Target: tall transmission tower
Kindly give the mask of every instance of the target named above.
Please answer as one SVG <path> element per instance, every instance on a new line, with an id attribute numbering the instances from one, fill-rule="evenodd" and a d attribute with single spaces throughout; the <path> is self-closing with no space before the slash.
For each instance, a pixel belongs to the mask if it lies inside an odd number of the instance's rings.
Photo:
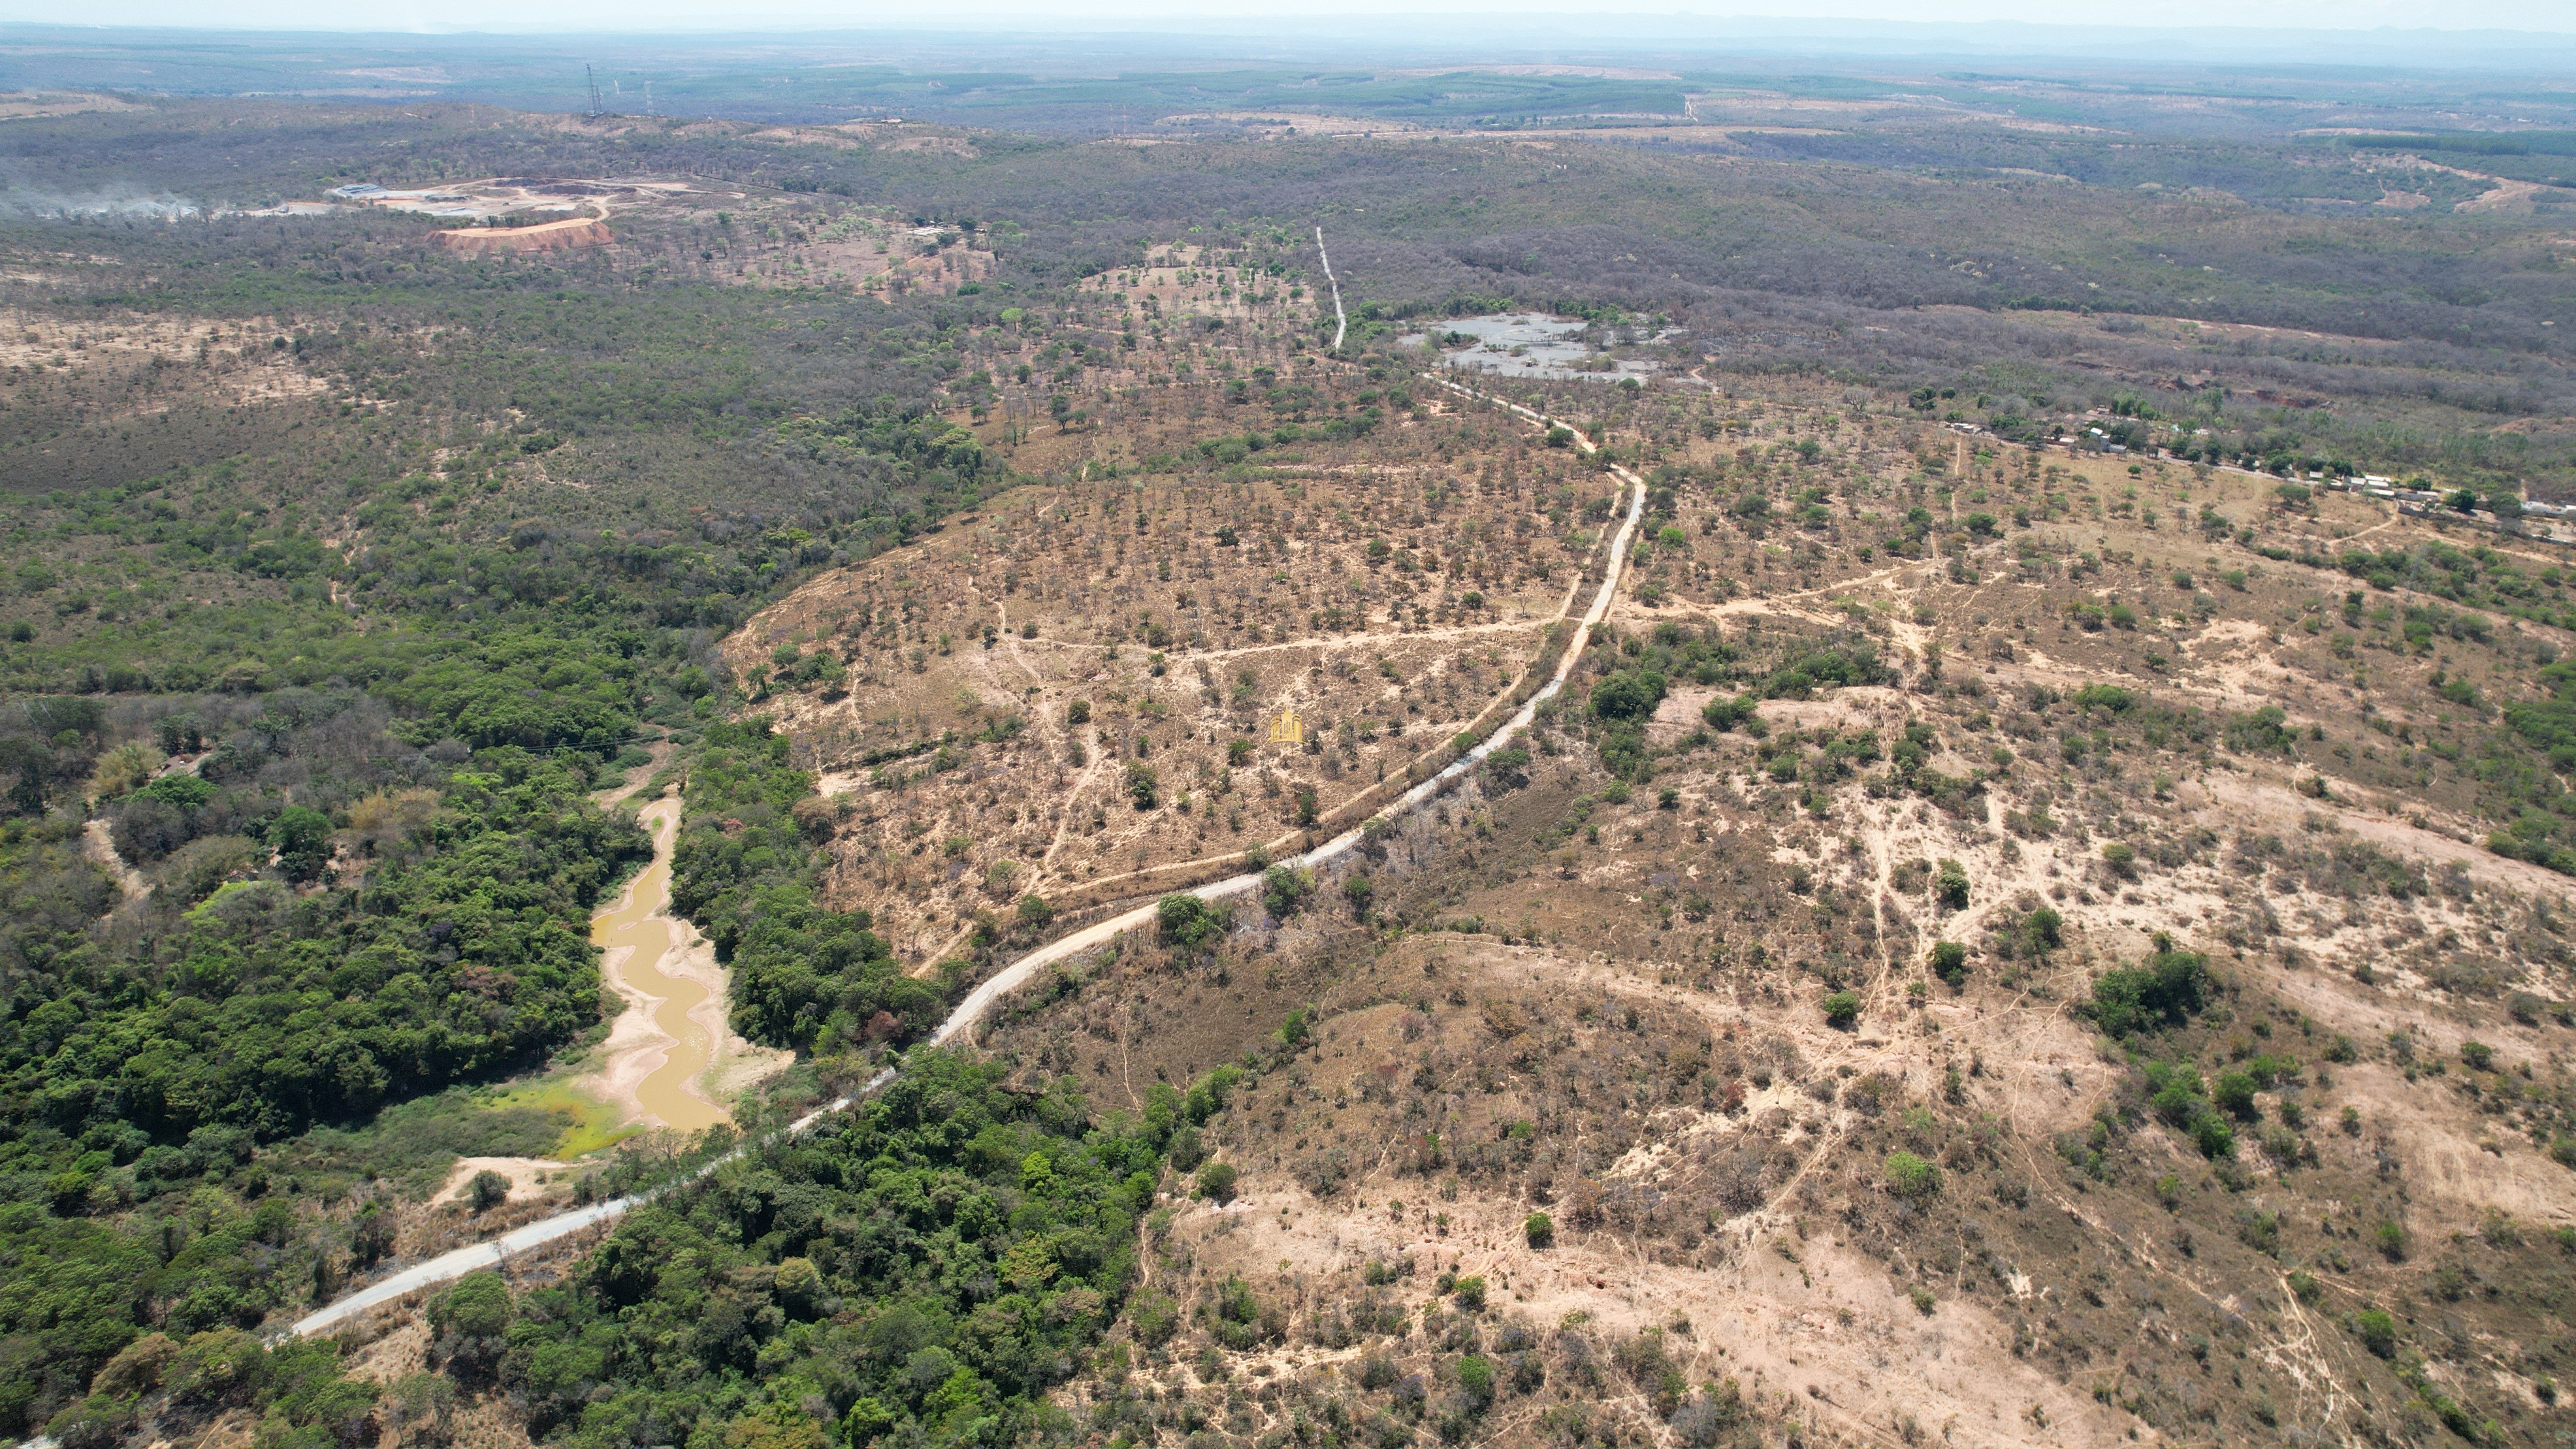
<path id="1" fill-rule="evenodd" d="M 586 64 L 585 69 L 588 92 L 588 108 L 586 114 L 593 119 L 607 114 L 601 93 L 597 87 L 595 73 L 592 67 Z"/>

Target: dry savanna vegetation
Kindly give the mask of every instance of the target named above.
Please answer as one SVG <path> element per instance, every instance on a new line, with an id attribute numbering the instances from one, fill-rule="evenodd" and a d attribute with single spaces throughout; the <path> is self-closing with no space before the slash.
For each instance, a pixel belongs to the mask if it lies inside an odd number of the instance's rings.
<path id="1" fill-rule="evenodd" d="M 2558 578 L 2543 545 L 2484 550 L 2368 501 L 2229 471 L 2022 447 L 1832 403 L 1648 396 L 1607 438 L 1655 461 L 1657 530 L 1568 693 L 1508 760 L 1339 863 L 1203 926 L 1165 923 L 1057 973 L 990 1040 L 1036 1086 L 1067 1075 L 1097 1102 L 1144 1111 L 1153 1087 L 1243 1073 L 1200 1146 L 1210 1164 L 1148 1229 L 1154 1251 L 1129 1358 L 1071 1398 L 1103 1433 L 1269 1432 L 1312 1421 L 1517 1439 L 1765 1433 L 2026 1442 L 2278 1432 L 2515 1434 L 2553 1411 L 2569 1175 L 2565 878 L 2487 846 L 2498 768 L 2463 759 L 2555 644 L 2548 629 L 2448 610 L 2458 574 L 2374 587 L 2342 561 L 2459 549 L 2464 569 Z M 1614 484 L 1573 476 L 1573 504 Z"/>
<path id="2" fill-rule="evenodd" d="M 816 829 L 834 837 L 836 891 L 934 954 L 983 910 L 1003 910 L 1032 892 L 1055 907 L 1137 893 L 1256 848 L 1283 854 L 1307 832 L 1354 825 L 1410 783 L 1406 767 L 1502 714 L 1604 545 L 1599 521 L 1569 515 L 1555 495 L 1599 476 L 1510 419 L 1463 414 L 1434 401 L 1335 438 L 1401 395 L 1311 364 L 1279 375 L 1320 422 L 1268 430 L 1257 469 L 1219 461 L 1250 457 L 1241 434 L 1190 447 L 1230 417 L 1221 395 L 1143 402 L 1119 449 L 1144 461 L 1005 493 L 918 544 L 816 579 L 736 635 L 726 653 L 824 773 Z"/>
<path id="3" fill-rule="evenodd" d="M 1326 116 L 1283 81 L 1135 76 L 1095 88 L 850 67 L 709 88 L 760 119 L 521 115 L 478 106 L 22 95 L 0 249 L 0 586 L 0 1433 L 166 1446 L 1283 1449 L 2124 1443 L 2551 1444 L 2569 1436 L 2576 708 L 2568 561 L 2534 504 L 2567 494 L 2559 138 L 2464 138 L 2373 88 L 2423 136 L 2182 135 L 2200 103 L 2001 81 L 1740 84 L 1651 73 L 1340 80 Z M 686 948 L 774 1072 L 685 1142 L 591 1097 L 616 1034 L 589 923 L 656 851 L 628 811 L 671 794 L 681 818 L 663 869 Z M 281 1331 L 354 1287 L 605 1193 L 668 1188 L 613 1225 L 307 1340 Z M 1462 371 L 1500 314 L 1552 318 L 1563 381 Z M 1064 952 L 959 1039 L 930 1038 L 975 985 L 1050 943 Z M 1495 748 L 1409 810 L 1390 802 L 1483 739 Z M 946 124 L 1007 93 L 1030 134 Z M 135 190 L 88 199 L 97 155 L 135 169 Z M 321 200 L 360 180 L 401 191 L 400 209 Z M 850 1094 L 859 1107 L 701 1165 Z M 2337 485 L 2375 470 L 2419 487 L 2405 502 Z M 1501 730 L 1562 663 L 1567 687 Z M 2040 97 L 2086 124 L 2010 115 Z"/>

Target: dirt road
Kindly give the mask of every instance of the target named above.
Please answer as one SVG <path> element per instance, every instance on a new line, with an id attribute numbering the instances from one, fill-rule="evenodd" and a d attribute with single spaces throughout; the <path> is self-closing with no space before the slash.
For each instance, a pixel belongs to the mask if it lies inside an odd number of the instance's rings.
<path id="1" fill-rule="evenodd" d="M 1319 256 L 1330 287 L 1336 314 L 1336 331 L 1331 347 L 1335 350 L 1341 349 L 1347 330 L 1347 320 L 1337 282 L 1330 265 L 1322 228 L 1318 225 L 1316 233 Z"/>
<path id="2" fill-rule="evenodd" d="M 531 1223 L 490 1242 L 470 1246 L 403 1270 L 305 1316 L 287 1330 L 296 1337 L 325 1331 L 405 1295 L 505 1262 L 508 1256 L 612 1221 L 653 1194 L 646 1194 L 594 1204 Z M 1037 949 L 978 986 L 931 1035 L 930 1045 L 946 1045 L 969 1035 L 999 999 L 1026 984 L 1044 967 L 1105 944 L 1154 920 L 1156 905 L 1145 905 Z M 1391 802 L 1384 815 L 1401 814 L 1432 798 L 1445 783 L 1469 771 L 1531 721 L 1540 705 L 1561 690 L 1582 654 L 1578 636 L 1563 653 L 1550 680 L 1522 708 L 1451 765 Z M 1615 602 L 1633 537 L 1642 517 L 1647 488 L 1634 474 L 1615 466 L 1611 471 L 1631 494 L 1602 582 L 1578 625 L 1584 631 L 1604 619 Z M 656 913 L 667 909 L 669 850 L 675 830 L 657 828 L 655 864 L 631 887 L 619 906 L 599 917 L 595 932 L 639 900 L 657 899 Z M 897 1069 L 888 1066 L 859 1089 L 788 1125 L 778 1136 L 796 1136 L 824 1118 L 843 1111 L 893 1079 Z M 1355 828 L 1285 863 L 1308 868 L 1337 858 L 1359 845 L 1364 829 Z M 1189 891 L 1210 902 L 1250 894 L 1261 884 L 1261 873 L 1246 873 Z M 1496 403 L 1532 421 L 1545 421 L 1526 409 L 1438 379 L 1427 379 L 1463 396 Z M 705 1165 L 700 1177 L 749 1150 L 747 1146 Z M 1594 451 L 1592 441 L 1578 433 L 1575 442 L 1585 454 Z M 677 802 L 647 806 L 648 814 L 668 804 L 675 822 Z"/>

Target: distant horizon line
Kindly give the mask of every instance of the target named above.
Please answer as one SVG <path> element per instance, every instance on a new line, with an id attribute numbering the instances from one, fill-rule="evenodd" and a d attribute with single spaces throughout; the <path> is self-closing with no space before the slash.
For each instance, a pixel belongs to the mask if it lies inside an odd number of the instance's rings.
<path id="1" fill-rule="evenodd" d="M 1415 23 L 1456 23 L 1463 9 L 1380 12 L 1351 11 L 1219 20 L 1178 15 L 1084 17 L 1057 12 L 962 13 L 949 22 L 917 15 L 900 24 L 865 24 L 777 15 L 703 24 L 662 16 L 640 22 L 430 23 L 408 26 L 144 20 L 65 21 L 0 16 L 0 29 L 93 35 L 190 34 L 237 36 L 330 36 L 356 39 L 650 40 L 672 38 L 738 37 L 744 39 L 967 35 L 1132 37 L 1217 43 L 1258 38 L 1317 38 L 1317 30 L 1397 32 Z M 2012 18 L 1898 20 L 1861 15 L 1813 16 L 1729 12 L 1504 10 L 1474 15 L 1480 24 L 1507 32 L 1528 32 L 1579 21 L 1593 44 L 1654 44 L 1721 48 L 1728 40 L 1887 39 L 1893 34 L 2014 33 L 2102 42 L 2131 38 L 2185 36 L 2397 42 L 2512 43 L 2538 40 L 2576 44 L 2576 26 L 2557 30 L 2498 26 L 2225 24 L 2202 21 L 2110 24 Z M 1733 36 L 1690 34 L 1691 26 L 1740 26 L 1750 33 Z M 1490 36 L 1488 44 L 1542 40 L 1541 36 Z"/>

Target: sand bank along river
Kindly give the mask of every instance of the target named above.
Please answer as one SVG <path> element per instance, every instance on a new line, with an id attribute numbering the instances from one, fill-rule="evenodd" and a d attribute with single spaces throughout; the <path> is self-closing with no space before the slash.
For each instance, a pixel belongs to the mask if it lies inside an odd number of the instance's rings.
<path id="1" fill-rule="evenodd" d="M 594 1085 L 608 1100 L 648 1123 L 693 1132 L 730 1119 L 728 1113 L 711 1099 L 703 1082 L 726 1029 L 716 964 L 687 924 L 669 915 L 672 860 L 681 801 L 666 797 L 643 807 L 637 819 L 654 838 L 654 860 L 632 880 L 619 900 L 592 920 L 592 940 L 603 949 L 602 980 L 629 1003 L 607 1042 L 608 1062 Z"/>

